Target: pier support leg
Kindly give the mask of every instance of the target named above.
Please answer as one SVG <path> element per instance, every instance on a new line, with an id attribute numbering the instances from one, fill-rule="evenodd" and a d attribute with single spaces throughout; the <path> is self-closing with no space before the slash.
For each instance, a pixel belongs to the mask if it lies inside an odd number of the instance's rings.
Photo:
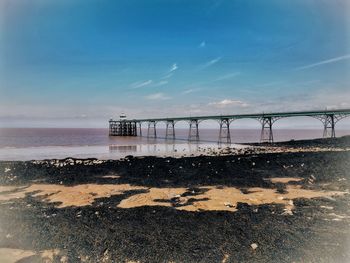
<path id="1" fill-rule="evenodd" d="M 139 134 L 142 138 L 142 123 L 141 122 L 137 123 L 139 124 Z"/>
<path id="2" fill-rule="evenodd" d="M 175 124 L 174 120 L 168 120 L 166 123 L 166 140 L 170 139 L 175 140 Z"/>
<path id="3" fill-rule="evenodd" d="M 190 141 L 197 141 L 198 143 L 199 139 L 199 132 L 198 127 L 199 123 L 197 119 L 194 119 L 190 120 L 189 134 L 188 139 Z"/>
<path id="4" fill-rule="evenodd" d="M 149 122 L 148 123 L 148 130 L 147 137 L 150 138 L 157 138 L 156 127 L 156 123 L 155 121 L 151 121 Z"/>
<path id="5" fill-rule="evenodd" d="M 230 127 L 230 120 L 228 119 L 223 119 L 221 120 L 220 121 L 220 127 L 219 138 L 218 142 L 219 144 L 224 143 L 231 144 Z"/>
<path id="6" fill-rule="evenodd" d="M 274 121 L 273 121 L 272 117 L 264 117 L 260 119 L 260 121 L 262 125 L 261 136 L 260 141 L 263 142 L 273 143 L 274 142 L 273 135 L 272 126 Z"/>
<path id="7" fill-rule="evenodd" d="M 323 134 L 323 138 L 335 138 L 335 127 L 334 114 L 329 114 L 331 115 L 325 115 L 322 122 L 323 122 L 324 126 Z"/>

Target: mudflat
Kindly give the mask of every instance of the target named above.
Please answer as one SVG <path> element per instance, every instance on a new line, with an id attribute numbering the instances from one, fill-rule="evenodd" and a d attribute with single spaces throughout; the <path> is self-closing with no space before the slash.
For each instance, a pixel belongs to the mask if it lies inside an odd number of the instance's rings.
<path id="1" fill-rule="evenodd" d="M 129 156 L 121 160 L 73 159 L 14 162 L 4 161 L 0 163 L 0 262 L 350 262 L 350 165 L 349 136 L 337 139 L 281 143 L 270 146 L 259 145 L 239 151 L 227 149 L 215 154 L 181 158 L 137 157 Z"/>

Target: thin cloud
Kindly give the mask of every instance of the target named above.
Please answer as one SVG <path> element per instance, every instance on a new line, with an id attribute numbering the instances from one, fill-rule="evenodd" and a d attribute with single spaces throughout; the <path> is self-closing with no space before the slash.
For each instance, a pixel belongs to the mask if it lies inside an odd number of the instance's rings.
<path id="1" fill-rule="evenodd" d="M 152 80 L 148 80 L 146 81 L 136 82 L 131 84 L 130 87 L 133 89 L 135 89 L 147 86 L 153 83 L 153 81 Z"/>
<path id="2" fill-rule="evenodd" d="M 273 81 L 271 82 L 264 83 L 262 84 L 258 84 L 254 86 L 258 87 L 267 87 L 279 85 L 287 83 L 286 81 Z"/>
<path id="3" fill-rule="evenodd" d="M 168 84 L 168 81 L 166 80 L 162 80 L 158 82 L 151 86 L 156 87 L 162 86 Z"/>
<path id="4" fill-rule="evenodd" d="M 204 48 L 206 46 L 206 42 L 204 41 L 202 41 L 199 45 L 198 47 L 200 48 Z"/>
<path id="5" fill-rule="evenodd" d="M 217 102 L 212 102 L 207 105 L 216 107 L 220 108 L 223 108 L 232 106 L 241 107 L 247 107 L 248 105 L 248 104 L 242 101 L 238 100 L 225 99 Z"/>
<path id="6" fill-rule="evenodd" d="M 214 59 L 213 59 L 206 63 L 201 66 L 200 68 L 203 69 L 207 68 L 217 63 L 221 60 L 222 57 L 218 57 Z"/>
<path id="7" fill-rule="evenodd" d="M 169 71 L 169 73 L 176 71 L 178 68 L 177 63 L 174 63 Z"/>
<path id="8" fill-rule="evenodd" d="M 228 79 L 233 78 L 241 74 L 240 72 L 235 72 L 227 74 L 226 74 L 222 76 L 217 78 L 216 80 L 215 78 L 215 81 L 219 81 Z"/>
<path id="9" fill-rule="evenodd" d="M 296 70 L 300 70 L 307 69 L 319 66 L 326 64 L 332 63 L 348 59 L 350 59 L 350 54 L 348 54 L 346 55 L 337 57 L 326 60 L 321 61 L 316 63 L 311 64 L 296 68 Z"/>
<path id="10" fill-rule="evenodd" d="M 194 89 L 189 89 L 182 92 L 182 94 L 188 94 L 196 92 L 202 90 L 199 88 L 192 88 Z"/>
<path id="11" fill-rule="evenodd" d="M 145 97 L 146 99 L 151 100 L 166 100 L 171 98 L 167 96 L 163 93 L 153 93 L 155 94 L 151 94 Z"/>
<path id="12" fill-rule="evenodd" d="M 167 79 L 173 76 L 174 74 L 175 73 L 170 73 L 162 77 L 160 78 L 162 79 Z"/>

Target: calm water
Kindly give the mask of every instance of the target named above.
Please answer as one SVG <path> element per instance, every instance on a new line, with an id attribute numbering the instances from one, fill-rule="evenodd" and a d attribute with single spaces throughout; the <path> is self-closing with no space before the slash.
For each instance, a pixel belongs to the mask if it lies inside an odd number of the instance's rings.
<path id="1" fill-rule="evenodd" d="M 0 160 L 24 160 L 54 158 L 76 157 L 83 158 L 94 157 L 98 158 L 111 159 L 119 158 L 129 154 L 138 155 L 173 155 L 181 153 L 189 154 L 198 151 L 198 147 L 206 148 L 211 147 L 218 147 L 218 129 L 204 129 L 200 130 L 200 138 L 201 140 L 199 144 L 190 144 L 187 142 L 188 130 L 182 129 L 177 129 L 176 132 L 177 141 L 165 141 L 165 131 L 161 129 L 157 130 L 159 138 L 157 140 L 144 137 L 108 137 L 108 129 L 83 129 L 41 128 L 2 128 L 0 131 Z M 293 139 L 305 139 L 318 138 L 322 137 L 322 130 L 298 130 L 276 129 L 274 132 L 275 141 L 283 141 Z M 232 129 L 231 134 L 232 142 L 237 144 L 241 143 L 258 142 L 260 137 L 260 130 L 254 129 Z M 341 136 L 350 134 L 349 130 L 337 130 L 337 136 Z M 142 134 L 146 134 L 145 130 Z"/>

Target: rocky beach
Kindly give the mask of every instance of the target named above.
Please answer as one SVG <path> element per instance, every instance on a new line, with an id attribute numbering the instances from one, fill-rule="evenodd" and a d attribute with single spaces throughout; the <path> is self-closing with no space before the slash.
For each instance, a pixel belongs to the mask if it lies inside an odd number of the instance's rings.
<path id="1" fill-rule="evenodd" d="M 293 141 L 268 145 L 259 144 L 239 149 L 234 149 L 223 147 L 219 150 L 206 150 L 197 155 L 174 158 L 168 157 L 138 157 L 128 156 L 120 160 L 76 159 L 72 158 L 29 161 L 0 161 L 0 262 L 208 262 L 350 262 L 350 256 L 350 136 L 336 139 L 300 141 Z"/>

